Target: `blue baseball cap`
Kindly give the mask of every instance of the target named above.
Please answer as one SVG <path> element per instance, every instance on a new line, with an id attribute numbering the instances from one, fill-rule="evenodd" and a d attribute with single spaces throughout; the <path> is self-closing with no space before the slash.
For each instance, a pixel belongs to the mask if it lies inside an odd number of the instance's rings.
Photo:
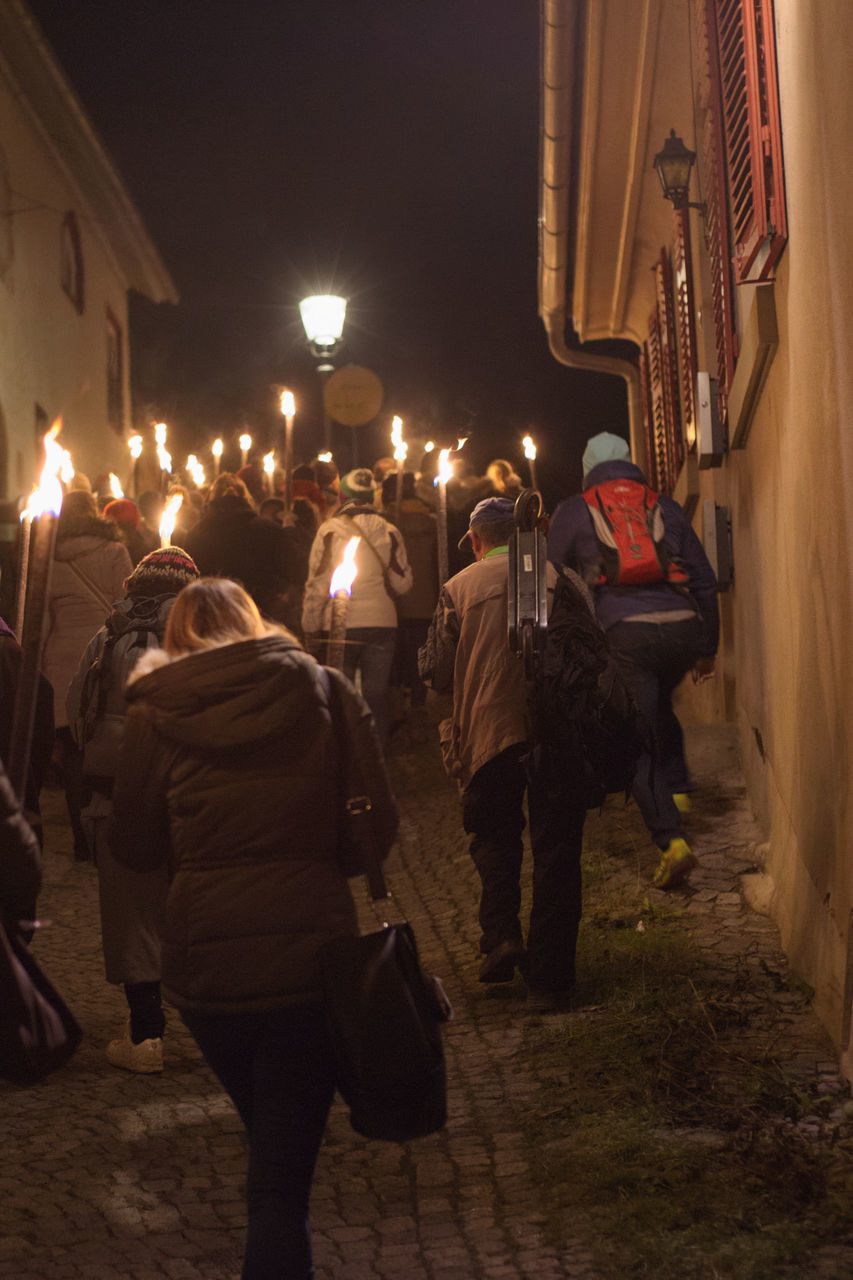
<path id="1" fill-rule="evenodd" d="M 499 497 L 490 497 L 480 501 L 472 510 L 469 519 L 469 528 L 457 544 L 458 549 L 462 549 L 471 532 L 476 526 L 500 523 L 512 520 L 514 515 L 515 501 L 507 498 Z"/>

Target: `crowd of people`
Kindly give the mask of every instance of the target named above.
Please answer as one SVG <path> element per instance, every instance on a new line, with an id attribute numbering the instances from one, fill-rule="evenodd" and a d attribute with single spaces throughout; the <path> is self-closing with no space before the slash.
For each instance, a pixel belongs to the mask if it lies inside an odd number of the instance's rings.
<path id="1" fill-rule="evenodd" d="M 385 759 L 424 740 L 428 688 L 449 699 L 439 734 L 446 767 L 460 791 L 463 823 L 481 883 L 479 982 L 499 984 L 523 973 L 531 1010 L 569 1010 L 575 985 L 584 804 L 559 788 L 560 769 L 544 769 L 534 746 L 526 674 L 508 643 L 508 552 L 521 480 L 509 461 L 496 458 L 481 477 L 457 453 L 456 474 L 446 488 L 450 576 L 439 582 L 435 487 L 429 463 L 398 477 L 389 458 L 339 475 L 332 462 L 296 467 L 288 508 L 282 483 L 269 487 L 257 462 L 218 477 L 207 493 L 186 488 L 170 544 L 160 547 L 159 522 L 168 493 L 100 502 L 82 478 L 65 497 L 59 523 L 30 771 L 23 797 L 29 828 L 0 777 L 4 839 L 19 849 L 14 880 L 2 902 L 5 920 L 34 917 L 38 870 L 38 791 L 48 777 L 65 789 L 76 857 L 97 866 L 106 978 L 124 989 L 129 1014 L 125 1031 L 105 1047 L 110 1065 L 143 1075 L 164 1070 L 165 1003 L 176 1007 L 245 1122 L 249 1143 L 249 1232 L 243 1277 L 311 1277 L 308 1192 L 336 1081 L 323 1010 L 318 956 L 324 941 L 357 929 L 340 848 L 347 726 L 359 725 L 358 750 L 386 855 L 397 828 Z M 607 637 L 613 658 L 649 729 L 632 792 L 661 856 L 654 884 L 667 891 L 684 882 L 696 861 L 682 826 L 691 788 L 672 694 L 689 669 L 700 680 L 713 674 L 719 624 L 713 571 L 680 506 L 649 489 L 624 440 L 604 431 L 588 441 L 582 491 L 556 506 L 548 533 L 549 583 L 566 574 Z M 356 573 L 347 612 L 342 674 L 324 667 L 332 625 L 331 574 L 354 536 Z M 0 620 L 0 756 L 7 754 L 20 652 L 14 633 Z M 520 914 L 525 795 L 533 858 L 533 898 L 526 938 Z"/>

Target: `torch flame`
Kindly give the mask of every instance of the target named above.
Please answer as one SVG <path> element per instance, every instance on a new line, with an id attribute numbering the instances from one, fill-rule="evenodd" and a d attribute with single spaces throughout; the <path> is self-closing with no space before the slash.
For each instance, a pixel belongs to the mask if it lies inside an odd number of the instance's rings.
<path id="1" fill-rule="evenodd" d="M 44 437 L 45 461 L 38 485 L 31 494 L 26 507 L 21 515 L 21 520 L 37 518 L 49 512 L 58 518 L 62 505 L 62 488 L 59 477 L 64 465 L 64 456 L 68 454 L 55 441 L 61 429 L 61 419 L 57 419 Z"/>
<path id="2" fill-rule="evenodd" d="M 154 424 L 154 429 L 155 441 L 157 445 L 162 447 L 166 445 L 167 429 L 167 425 L 162 422 Z"/>
<path id="3" fill-rule="evenodd" d="M 331 463 L 333 459 L 332 457 L 332 453 L 328 451 L 325 451 L 317 454 L 317 461 L 327 463 Z"/>
<path id="4" fill-rule="evenodd" d="M 143 440 L 141 435 L 135 434 L 129 438 L 128 445 L 131 456 L 134 460 L 141 456 L 143 447 Z"/>
<path id="5" fill-rule="evenodd" d="M 525 457 L 531 460 L 536 460 L 536 447 L 530 434 L 523 437 L 522 445 L 523 443 Z"/>
<path id="6" fill-rule="evenodd" d="M 431 453 L 435 448 L 435 442 L 432 440 L 428 440 L 424 446 L 424 453 Z"/>
<path id="7" fill-rule="evenodd" d="M 247 433 L 245 433 L 240 435 L 238 444 L 241 450 L 247 452 L 252 448 L 252 437 Z"/>
<path id="8" fill-rule="evenodd" d="M 402 436 L 403 422 L 400 417 L 395 415 L 392 421 L 391 442 L 394 447 L 393 456 L 396 461 L 400 462 L 405 461 L 408 451 L 408 447 Z"/>
<path id="9" fill-rule="evenodd" d="M 355 555 L 361 539 L 359 536 L 354 536 L 348 542 L 344 550 L 342 560 L 333 572 L 330 584 L 329 594 L 333 597 L 340 592 L 350 595 L 357 572 L 355 561 Z"/>
<path id="10" fill-rule="evenodd" d="M 110 490 L 114 499 L 122 499 L 124 495 L 119 479 L 112 471 L 109 475 L 109 480 Z"/>
<path id="11" fill-rule="evenodd" d="M 469 437 L 467 435 L 463 437 L 458 437 L 458 441 L 456 451 L 460 451 L 466 443 Z"/>
<path id="12" fill-rule="evenodd" d="M 212 443 L 211 450 L 214 457 L 221 458 L 224 448 L 222 439 L 218 438 Z"/>
<path id="13" fill-rule="evenodd" d="M 281 414 L 287 418 L 292 418 L 295 414 L 295 400 L 292 392 L 288 390 L 283 390 L 281 397 Z"/>
<path id="14" fill-rule="evenodd" d="M 268 476 L 273 477 L 275 466 L 274 452 L 271 451 L 263 456 L 263 470 Z"/>
<path id="15" fill-rule="evenodd" d="M 175 493 L 168 501 L 165 507 L 159 528 L 161 547 L 171 546 L 171 539 L 174 529 L 178 513 L 183 501 L 183 494 Z"/>
<path id="16" fill-rule="evenodd" d="M 440 451 L 439 456 L 439 463 L 437 475 L 437 479 L 440 484 L 447 484 L 449 480 L 453 478 L 453 471 L 449 459 L 451 450 L 447 448 Z"/>
<path id="17" fill-rule="evenodd" d="M 189 454 L 187 460 L 185 470 L 190 474 L 196 486 L 200 488 L 205 483 L 204 469 L 194 454 Z"/>
<path id="18" fill-rule="evenodd" d="M 157 443 L 157 453 L 160 469 L 169 473 L 172 471 L 172 456 L 162 443 Z"/>

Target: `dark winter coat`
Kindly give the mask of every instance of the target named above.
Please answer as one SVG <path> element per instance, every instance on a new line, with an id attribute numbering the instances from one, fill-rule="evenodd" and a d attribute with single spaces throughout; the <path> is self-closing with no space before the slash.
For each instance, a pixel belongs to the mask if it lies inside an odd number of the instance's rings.
<path id="1" fill-rule="evenodd" d="M 596 613 L 605 630 L 628 617 L 695 608 L 702 620 L 704 632 L 701 656 L 713 656 L 717 650 L 719 635 L 719 616 L 716 578 L 703 547 L 680 505 L 672 499 L 662 495 L 659 503 L 664 523 L 664 544 L 668 555 L 685 569 L 688 577 L 686 589 L 666 583 L 637 586 L 594 586 Z M 558 567 L 566 566 L 576 571 L 592 587 L 600 573 L 600 555 L 590 511 L 583 497 L 577 494 L 561 502 L 553 514 L 548 539 L 548 559 Z M 619 460 L 600 463 L 586 475 L 583 486 L 585 490 L 615 479 L 624 478 L 647 484 L 642 472 L 633 462 Z"/>
<path id="2" fill-rule="evenodd" d="M 192 556 L 202 575 L 227 577 L 241 583 L 263 613 L 272 618 L 280 619 L 283 599 L 290 585 L 298 581 L 299 571 L 288 536 L 280 526 L 260 518 L 245 500 L 233 494 L 226 494 L 211 502 L 205 514 L 184 537 L 182 546 Z"/>
<path id="3" fill-rule="evenodd" d="M 34 917 L 36 900 L 41 881 L 41 857 L 37 839 L 23 816 L 10 782 L 0 761 L 0 912 L 7 927 L 18 921 L 29 921 Z"/>
<path id="4" fill-rule="evenodd" d="M 38 798 L 51 757 L 54 743 L 53 690 L 46 678 L 40 674 L 38 683 L 30 758 L 30 764 L 25 795 L 25 806 L 31 818 L 39 813 Z M 0 759 L 7 762 L 14 716 L 15 701 L 22 656 L 22 651 L 14 635 L 0 618 Z"/>
<path id="5" fill-rule="evenodd" d="M 330 937 L 357 933 L 355 914 L 347 880 L 337 860 L 343 795 L 341 746 L 333 729 L 323 671 L 288 635 L 277 633 L 172 660 L 163 651 L 146 655 L 129 687 L 125 739 L 114 791 L 113 851 L 119 862 L 141 871 L 169 858 L 171 877 L 163 966 L 164 992 L 177 1007 L 224 1013 L 310 1003 L 322 998 L 317 951 Z M 396 810 L 369 711 L 348 681 L 333 671 L 347 716 L 356 723 L 357 751 L 382 832 L 383 853 L 388 851 L 396 830 Z"/>

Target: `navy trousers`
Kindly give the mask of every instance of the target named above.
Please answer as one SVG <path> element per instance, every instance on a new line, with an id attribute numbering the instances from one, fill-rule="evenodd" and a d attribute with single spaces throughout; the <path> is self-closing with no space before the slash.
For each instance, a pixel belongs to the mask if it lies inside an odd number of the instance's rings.
<path id="1" fill-rule="evenodd" d="M 208 1063 L 231 1098 L 246 1128 L 249 1144 L 247 1188 L 248 1232 L 242 1280 L 310 1280 L 314 1276 L 308 1213 L 312 1177 L 336 1086 L 332 1056 L 323 1007 L 313 1006 L 246 1014 L 206 1015 L 185 1011 L 182 1016 Z"/>

